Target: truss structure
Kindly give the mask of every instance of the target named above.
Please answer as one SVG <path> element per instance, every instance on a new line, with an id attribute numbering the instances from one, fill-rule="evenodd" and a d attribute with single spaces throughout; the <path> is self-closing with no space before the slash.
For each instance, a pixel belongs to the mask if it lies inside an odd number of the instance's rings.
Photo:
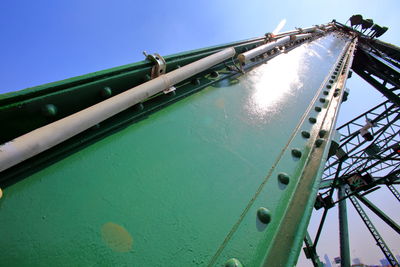
<path id="1" fill-rule="evenodd" d="M 316 248 L 328 211 L 339 202 L 340 248 L 342 266 L 350 266 L 350 253 L 349 248 L 346 203 L 347 198 L 352 203 L 364 223 L 391 266 L 400 266 L 380 234 L 361 206 L 359 200 L 386 223 L 396 232 L 400 234 L 400 226 L 364 196 L 380 188 L 380 185 L 385 184 L 396 199 L 400 201 L 399 193 L 393 185 L 398 183 L 400 176 L 400 100 L 399 96 L 400 82 L 400 48 L 373 38 L 374 34 L 366 36 L 364 26 L 368 21 L 362 20 L 356 23 L 351 22 L 352 27 L 337 23 L 335 24 L 344 30 L 357 33 L 359 41 L 352 66 L 352 70 L 385 96 L 387 100 L 365 112 L 352 120 L 337 128 L 340 138 L 332 144 L 331 156 L 327 161 L 323 173 L 318 197 L 315 205 L 316 209 L 325 208 L 314 241 L 308 235 L 305 241 L 305 249 L 308 253 L 308 258 L 313 262 L 314 266 L 322 266 L 316 253 Z M 336 189 L 339 193 L 336 201 L 333 196 Z M 361 24 L 362 32 L 356 30 Z"/>

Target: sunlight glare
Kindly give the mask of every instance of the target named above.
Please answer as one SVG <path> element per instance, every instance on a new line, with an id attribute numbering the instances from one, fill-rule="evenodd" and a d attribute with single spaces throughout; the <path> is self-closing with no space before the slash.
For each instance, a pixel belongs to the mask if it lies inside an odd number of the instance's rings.
<path id="1" fill-rule="evenodd" d="M 273 35 L 275 35 L 279 33 L 285 25 L 286 23 L 286 19 L 282 19 L 284 20 L 281 20 L 279 24 L 277 26 L 272 32 Z"/>
<path id="2" fill-rule="evenodd" d="M 308 49 L 303 46 L 296 49 L 287 54 L 283 54 L 278 57 L 271 60 L 266 64 L 260 66 L 247 73 L 245 81 L 246 87 L 253 91 L 247 103 L 247 109 L 252 118 L 256 118 L 257 120 L 266 121 L 279 111 L 282 102 L 288 102 L 288 100 L 295 91 L 300 89 L 303 85 L 302 80 L 300 75 L 306 71 L 307 66 L 304 59 Z"/>

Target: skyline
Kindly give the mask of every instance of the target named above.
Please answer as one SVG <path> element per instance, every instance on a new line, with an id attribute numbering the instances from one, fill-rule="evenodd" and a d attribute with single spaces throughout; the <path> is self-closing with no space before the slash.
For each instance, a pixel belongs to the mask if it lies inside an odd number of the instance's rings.
<path id="1" fill-rule="evenodd" d="M 331 264 L 334 263 L 334 259 L 337 257 L 335 256 L 332 258 L 330 258 L 328 254 L 325 253 L 322 260 L 321 261 L 324 265 L 325 263 L 324 267 L 330 267 L 334 266 Z M 351 260 L 352 264 L 356 264 L 373 265 L 367 262 L 364 262 L 362 258 L 357 257 L 353 257 Z M 389 265 L 389 264 L 386 258 L 383 258 L 378 261 L 383 265 L 381 266 L 385 266 Z M 395 255 L 395 256 L 398 261 L 400 261 L 400 255 Z"/>

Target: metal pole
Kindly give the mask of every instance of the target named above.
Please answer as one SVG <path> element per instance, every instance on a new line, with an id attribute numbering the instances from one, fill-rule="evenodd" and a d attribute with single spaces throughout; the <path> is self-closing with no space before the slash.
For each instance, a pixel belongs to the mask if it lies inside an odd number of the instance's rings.
<path id="1" fill-rule="evenodd" d="M 387 184 L 388 189 L 389 189 L 396 198 L 399 202 L 400 200 L 400 195 L 398 191 L 397 191 L 393 185 L 389 184 Z"/>
<path id="2" fill-rule="evenodd" d="M 325 208 L 320 222 L 319 228 L 318 228 L 316 236 L 314 242 L 314 246 L 315 248 L 317 244 L 322 230 L 323 225 L 327 215 L 328 210 L 329 209 Z"/>
<path id="3" fill-rule="evenodd" d="M 339 202 L 339 224 L 340 244 L 341 266 L 344 267 L 350 267 L 350 257 L 349 238 L 348 231 L 347 212 L 346 201 L 345 199 Z M 344 187 L 340 186 L 338 190 L 338 198 L 341 199 L 345 197 L 346 196 Z"/>
<path id="4" fill-rule="evenodd" d="M 312 262 L 314 267 L 323 267 L 323 265 L 321 261 L 320 262 L 319 257 L 316 251 L 315 245 L 314 245 L 308 232 L 306 232 L 306 234 L 304 238 L 304 242 L 306 246 L 305 249 L 306 251 L 307 249 L 308 254 L 306 254 L 307 259 L 309 257 Z"/>
<path id="5" fill-rule="evenodd" d="M 393 103 L 397 105 L 398 106 L 400 106 L 400 97 L 398 96 L 389 89 L 384 86 L 371 76 L 369 74 L 365 73 L 363 69 L 362 68 L 357 66 L 353 66 L 353 70 L 361 77 L 376 89 L 386 97 Z"/>
<path id="6" fill-rule="evenodd" d="M 355 196 L 349 196 L 349 198 L 358 213 L 372 235 L 376 242 L 376 243 L 382 251 L 389 262 L 393 266 L 399 266 L 399 264 L 393 254 L 390 250 L 377 230 L 370 220 L 367 215 L 358 202 Z M 350 192 L 346 192 L 347 196 Z"/>
<path id="7" fill-rule="evenodd" d="M 364 197 L 360 195 L 356 194 L 355 196 L 365 205 L 379 217 L 385 222 L 394 230 L 398 233 L 400 234 L 400 226 L 395 222 L 388 216 L 377 207 L 374 204 Z"/>

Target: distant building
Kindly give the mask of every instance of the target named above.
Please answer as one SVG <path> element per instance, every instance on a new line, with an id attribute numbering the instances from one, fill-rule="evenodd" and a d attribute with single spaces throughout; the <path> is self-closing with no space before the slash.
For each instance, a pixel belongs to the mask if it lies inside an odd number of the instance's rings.
<path id="1" fill-rule="evenodd" d="M 383 267 L 390 266 L 391 266 L 388 260 L 384 258 L 380 260 L 380 262 Z"/>
<path id="2" fill-rule="evenodd" d="M 327 267 L 332 267 L 331 261 L 330 260 L 327 254 L 324 255 L 325 262 L 326 262 L 324 266 Z"/>

